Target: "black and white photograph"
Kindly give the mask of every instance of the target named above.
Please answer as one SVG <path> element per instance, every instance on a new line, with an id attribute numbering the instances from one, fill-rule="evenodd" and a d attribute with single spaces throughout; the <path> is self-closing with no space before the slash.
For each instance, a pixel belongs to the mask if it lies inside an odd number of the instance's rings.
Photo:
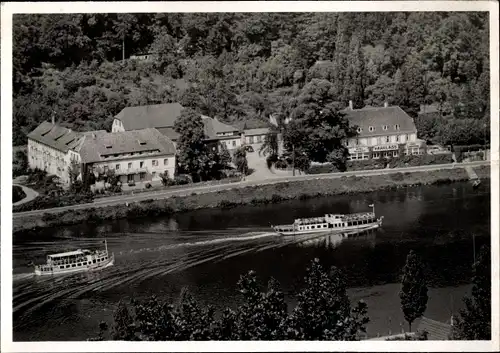
<path id="1" fill-rule="evenodd" d="M 205 341 L 188 349 L 199 351 L 234 348 L 253 350 L 287 350 L 287 345 L 305 350 L 425 350 L 498 351 L 499 177 L 498 3 L 489 1 L 251 2 L 71 3 L 2 3 L 2 331 L 2 351 L 93 351 L 142 349 L 183 351 L 183 341 Z"/>

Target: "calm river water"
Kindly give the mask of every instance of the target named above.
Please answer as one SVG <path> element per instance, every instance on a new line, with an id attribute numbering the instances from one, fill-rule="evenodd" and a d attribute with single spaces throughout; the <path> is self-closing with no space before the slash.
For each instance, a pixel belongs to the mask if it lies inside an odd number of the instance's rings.
<path id="1" fill-rule="evenodd" d="M 336 265 L 346 273 L 351 299 L 356 300 L 363 298 L 367 302 L 371 321 L 367 327 L 369 337 L 401 330 L 402 317 L 398 295 L 398 277 L 409 249 L 415 249 L 425 260 L 430 285 L 428 309 L 425 315 L 436 320 L 445 321 L 462 306 L 462 297 L 470 291 L 471 265 L 473 261 L 473 233 L 476 248 L 490 241 L 490 187 L 485 183 L 475 192 L 469 183 L 422 187 L 352 196 L 330 197 L 255 207 L 244 207 L 227 210 L 204 210 L 166 217 L 123 220 L 97 225 L 83 225 L 18 234 L 14 240 L 13 283 L 14 340 L 84 340 L 96 334 L 100 320 L 112 321 L 113 311 L 120 299 L 141 298 L 154 294 L 175 300 L 184 286 L 188 287 L 200 301 L 220 308 L 226 305 L 236 306 L 240 299 L 235 287 L 240 274 L 255 269 L 264 284 L 272 276 L 279 281 L 291 306 L 295 304 L 294 297 L 301 285 L 305 269 L 313 258 L 318 257 L 326 265 Z M 285 240 L 269 232 L 269 224 L 292 223 L 294 218 L 321 215 L 325 213 L 358 212 L 369 210 L 368 205 L 375 202 L 376 214 L 385 216 L 383 227 L 375 232 L 348 239 L 332 236 L 302 243 Z M 108 248 L 116 254 L 115 266 L 100 272 L 48 278 L 36 278 L 31 275 L 30 261 L 41 264 L 47 254 L 74 249 L 99 246 L 103 238 L 108 239 Z"/>

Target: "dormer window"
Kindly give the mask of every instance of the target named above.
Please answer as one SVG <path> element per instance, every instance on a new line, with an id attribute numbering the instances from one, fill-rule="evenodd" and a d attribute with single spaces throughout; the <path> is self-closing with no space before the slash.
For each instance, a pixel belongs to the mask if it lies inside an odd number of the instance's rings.
<path id="1" fill-rule="evenodd" d="M 395 130 L 399 130 L 400 129 L 400 125 L 399 124 L 395 124 L 394 127 Z"/>
<path id="2" fill-rule="evenodd" d="M 140 141 L 138 141 L 140 145 L 146 145 L 146 142 L 144 141 L 138 140 Z"/>
<path id="3" fill-rule="evenodd" d="M 105 148 L 107 149 L 111 149 L 112 147 L 112 145 L 106 145 Z"/>
<path id="4" fill-rule="evenodd" d="M 388 126 L 387 125 L 383 125 L 383 129 L 385 132 L 388 128 Z"/>
<path id="5" fill-rule="evenodd" d="M 362 132 L 362 128 L 360 127 L 358 127 L 357 130 L 358 133 L 361 133 Z"/>
<path id="6" fill-rule="evenodd" d="M 369 129 L 370 132 L 372 132 L 376 129 L 372 126 L 370 126 Z"/>

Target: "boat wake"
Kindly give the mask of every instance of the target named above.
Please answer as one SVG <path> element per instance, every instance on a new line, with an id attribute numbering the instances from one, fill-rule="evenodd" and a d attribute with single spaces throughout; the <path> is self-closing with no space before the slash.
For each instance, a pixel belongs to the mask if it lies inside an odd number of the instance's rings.
<path id="1" fill-rule="evenodd" d="M 13 308 L 14 320 L 18 328 L 31 318 L 36 317 L 35 311 L 56 301 L 80 298 L 90 293 L 103 292 L 126 286 L 136 286 L 146 280 L 159 278 L 176 272 L 180 272 L 201 264 L 218 262 L 247 254 L 271 250 L 320 238 L 320 235 L 289 237 L 281 237 L 272 232 L 248 232 L 240 235 L 228 235 L 212 239 L 149 247 L 115 252 L 115 265 L 104 270 L 96 272 L 87 272 L 54 276 L 34 276 L 30 273 L 18 274 L 14 276 Z M 128 242 L 124 239 L 122 246 Z"/>
<path id="2" fill-rule="evenodd" d="M 149 248 L 151 247 L 146 248 L 132 249 L 128 251 L 121 251 L 117 253 L 120 255 L 127 254 L 131 254 L 145 252 L 162 251 L 175 249 L 187 247 L 193 247 L 202 246 L 213 245 L 230 242 L 238 242 L 261 239 L 262 238 L 275 237 L 279 236 L 273 232 L 251 232 L 243 235 L 237 236 L 224 237 L 207 240 L 191 242 L 185 242 L 176 244 L 162 245 L 157 247 Z"/>

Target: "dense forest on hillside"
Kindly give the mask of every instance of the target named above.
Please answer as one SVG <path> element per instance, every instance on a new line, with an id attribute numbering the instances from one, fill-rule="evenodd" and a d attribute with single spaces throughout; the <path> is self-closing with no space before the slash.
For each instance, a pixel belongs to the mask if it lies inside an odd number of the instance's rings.
<path id="1" fill-rule="evenodd" d="M 416 118 L 421 105 L 435 103 L 440 108 L 437 115 L 416 119 L 424 139 L 444 143 L 482 143 L 489 125 L 489 26 L 487 13 L 428 13 L 262 13 L 136 14 L 60 14 L 15 15 L 13 28 L 14 130 L 14 145 L 26 144 L 26 134 L 42 121 L 55 117 L 57 121 L 76 130 L 110 128 L 113 116 L 126 106 L 162 103 L 178 101 L 203 113 L 233 123 L 264 121 L 270 112 L 282 117 L 289 115 L 290 103 L 313 78 L 331 82 L 331 97 L 343 107 L 352 99 L 355 106 L 397 104 Z M 152 61 L 123 60 L 133 55 L 146 52 L 158 54 Z"/>

